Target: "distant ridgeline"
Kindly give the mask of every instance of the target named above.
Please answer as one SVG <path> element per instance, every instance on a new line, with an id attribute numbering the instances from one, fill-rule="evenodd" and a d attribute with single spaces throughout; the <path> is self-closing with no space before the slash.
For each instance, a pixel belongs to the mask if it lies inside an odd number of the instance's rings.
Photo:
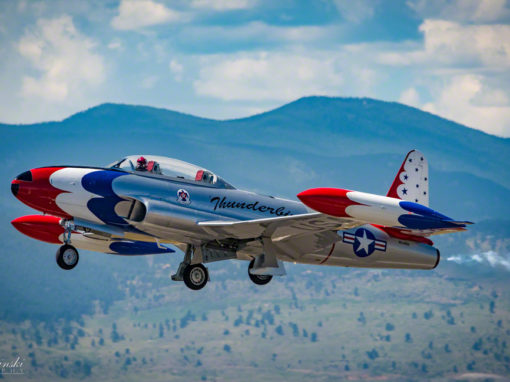
<path id="1" fill-rule="evenodd" d="M 508 218 L 510 214 L 510 140 L 489 135 L 408 106 L 369 99 L 306 97 L 268 112 L 242 119 L 218 121 L 150 107 L 110 104 L 104 104 L 76 114 L 62 121 L 27 125 L 0 125 L 4 163 L 0 171 L 3 186 L 0 190 L 4 218 L 0 232 L 6 240 L 0 254 L 1 299 L 0 318 L 19 320 L 28 319 L 77 318 L 80 314 L 108 308 L 113 301 L 124 296 L 124 282 L 139 271 L 149 278 L 153 272 L 145 259 L 114 258 L 99 254 L 84 254 L 79 269 L 64 273 L 54 265 L 54 247 L 23 237 L 10 226 L 9 221 L 21 215 L 34 212 L 14 201 L 8 185 L 11 179 L 26 169 L 47 165 L 70 164 L 103 166 L 129 154 L 152 154 L 168 156 L 204 166 L 219 174 L 234 186 L 272 195 L 293 198 L 299 192 L 311 187 L 338 187 L 385 194 L 404 155 L 414 147 L 427 154 L 431 168 L 430 204 L 447 215 L 478 222 L 467 233 L 456 236 L 450 240 L 434 238 L 441 248 L 442 243 L 451 254 L 477 250 L 465 243 L 468 238 L 477 238 L 473 242 L 502 243 L 508 236 Z M 72 301 L 72 311 L 67 308 Z"/>

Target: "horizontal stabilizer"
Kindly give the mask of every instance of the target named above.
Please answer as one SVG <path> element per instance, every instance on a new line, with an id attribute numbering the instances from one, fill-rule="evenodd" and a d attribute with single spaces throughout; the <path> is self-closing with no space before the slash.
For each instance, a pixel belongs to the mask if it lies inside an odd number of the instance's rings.
<path id="1" fill-rule="evenodd" d="M 455 224 L 461 226 L 471 225 L 474 224 L 473 222 L 469 221 L 447 221 L 450 223 Z"/>

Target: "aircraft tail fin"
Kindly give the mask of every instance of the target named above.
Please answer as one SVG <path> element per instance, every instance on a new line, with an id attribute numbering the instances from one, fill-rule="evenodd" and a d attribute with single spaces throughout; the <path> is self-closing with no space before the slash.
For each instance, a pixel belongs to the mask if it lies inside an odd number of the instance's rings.
<path id="1" fill-rule="evenodd" d="M 396 198 L 429 206 L 429 185 L 428 162 L 424 155 L 419 150 L 413 150 L 408 153 L 399 170 L 387 194 L 388 197 Z"/>

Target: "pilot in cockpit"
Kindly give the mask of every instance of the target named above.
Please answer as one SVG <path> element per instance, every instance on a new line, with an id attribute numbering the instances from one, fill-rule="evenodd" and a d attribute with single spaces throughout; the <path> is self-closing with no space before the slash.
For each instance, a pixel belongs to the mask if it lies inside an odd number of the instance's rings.
<path id="1" fill-rule="evenodd" d="M 136 171 L 147 171 L 147 160 L 142 156 L 138 158 L 137 162 Z"/>

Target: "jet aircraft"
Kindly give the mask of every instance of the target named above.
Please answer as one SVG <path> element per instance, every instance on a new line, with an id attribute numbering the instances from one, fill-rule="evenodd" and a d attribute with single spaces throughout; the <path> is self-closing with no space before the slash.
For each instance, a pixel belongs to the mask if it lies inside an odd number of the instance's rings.
<path id="1" fill-rule="evenodd" d="M 13 226 L 23 234 L 48 243 L 61 244 L 56 254 L 56 262 L 64 270 L 72 270 L 79 262 L 79 249 L 122 255 L 170 254 L 180 248 L 185 255 L 172 279 L 194 290 L 202 289 L 209 280 L 208 269 L 202 264 L 232 259 L 249 260 L 248 276 L 257 285 L 267 284 L 273 277 L 285 275 L 284 262 L 349 267 L 417 269 L 433 269 L 439 264 L 440 253 L 429 237 L 438 234 L 463 231 L 470 222 L 454 220 L 428 207 L 429 195 L 428 161 L 420 151 L 412 150 L 406 156 L 386 196 L 377 195 L 337 188 L 316 188 L 303 191 L 297 195 L 300 202 L 239 190 L 219 176 L 204 168 L 175 159 L 157 156 L 128 156 L 105 167 L 55 166 L 36 168 L 22 173 L 12 181 L 11 192 L 22 202 L 43 214 L 24 216 L 12 221 Z"/>

